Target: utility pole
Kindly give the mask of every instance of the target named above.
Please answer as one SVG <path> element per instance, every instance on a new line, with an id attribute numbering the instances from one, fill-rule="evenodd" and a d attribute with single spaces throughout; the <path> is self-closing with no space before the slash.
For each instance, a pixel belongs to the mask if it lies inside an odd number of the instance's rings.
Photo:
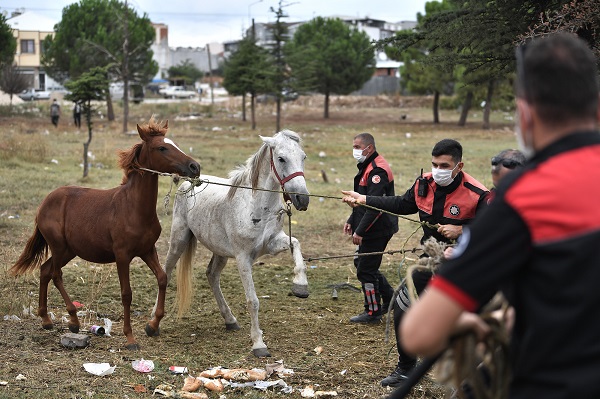
<path id="1" fill-rule="evenodd" d="M 210 44 L 207 44 L 208 63 L 209 69 L 209 81 L 211 100 L 211 105 L 214 105 L 213 83 L 212 68 L 211 55 L 210 48 Z"/>

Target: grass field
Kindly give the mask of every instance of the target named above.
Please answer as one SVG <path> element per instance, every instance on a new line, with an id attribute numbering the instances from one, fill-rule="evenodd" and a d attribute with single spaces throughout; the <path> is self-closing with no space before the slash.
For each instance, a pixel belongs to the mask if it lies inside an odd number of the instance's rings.
<path id="1" fill-rule="evenodd" d="M 233 260 L 223 273 L 222 290 L 240 324 L 240 331 L 227 332 L 204 275 L 210 254 L 199 246 L 194 269 L 196 291 L 191 314 L 177 320 L 172 307 L 176 286 L 174 280 L 167 291 L 167 316 L 162 320 L 160 337 L 147 338 L 143 330 L 157 294 L 156 281 L 148 268 L 137 258 L 131 266 L 134 334 L 143 348 L 138 353 L 125 350 L 122 330 L 122 310 L 115 264 L 95 265 L 77 258 L 63 268 L 65 285 L 72 299 L 84 304 L 83 330 L 96 322 L 97 313 L 114 321 L 112 337 L 92 336 L 89 348 L 73 351 L 60 346 L 60 335 L 69 330 L 60 320 L 65 311 L 64 302 L 53 285 L 49 289 L 49 309 L 58 317 L 53 331 L 42 330 L 39 318 L 22 316 L 23 308 L 38 307 L 38 274 L 16 279 L 6 273 L 20 254 L 33 228 L 37 206 L 50 191 L 65 184 L 109 189 L 121 183 L 122 173 L 116 165 L 116 150 L 128 148 L 139 141 L 134 123 L 146 123 L 153 113 L 158 120 L 169 120 L 169 137 L 202 164 L 202 174 L 223 176 L 259 149 L 261 141 L 258 135 L 274 135 L 274 106 L 261 104 L 257 112 L 258 128 L 252 132 L 249 122 L 242 122 L 238 99 L 210 106 L 189 102 L 132 105 L 129 134 L 120 133 L 122 122 L 95 118 L 88 178 L 82 179 L 82 153 L 87 131 L 77 131 L 65 110 L 57 129 L 50 124 L 46 104 L 27 104 L 28 113 L 0 117 L 3 135 L 0 148 L 0 314 L 20 316 L 22 321 L 0 321 L 0 380 L 9 383 L 0 387 L 0 398 L 148 398 L 159 383 L 182 387 L 184 377 L 168 373 L 169 365 L 186 366 L 193 375 L 212 366 L 254 368 L 279 359 L 296 373 L 284 380 L 296 390 L 284 397 L 299 398 L 298 390 L 312 384 L 317 390 L 336 391 L 342 398 L 379 398 L 390 393 L 378 384 L 393 368 L 396 360 L 392 340 L 385 343 L 385 325 L 366 326 L 349 324 L 348 318 L 361 311 L 362 293 L 340 289 L 338 300 L 332 300 L 330 284 L 348 283 L 359 286 L 350 257 L 307 263 L 310 295 L 306 300 L 290 296 L 293 263 L 288 253 L 264 257 L 254 266 L 254 279 L 261 305 L 259 317 L 264 338 L 274 358 L 257 360 L 251 353 L 250 329 L 243 291 Z M 493 113 L 491 130 L 481 130 L 481 112 L 471 116 L 467 127 L 457 127 L 458 112 L 443 111 L 441 124 L 433 125 L 426 100 L 413 101 L 403 98 L 333 98 L 328 121 L 322 118 L 322 99 L 316 97 L 285 104 L 282 127 L 300 132 L 307 157 L 305 174 L 312 197 L 308 212 L 293 212 L 292 234 L 301 241 L 304 258 L 353 254 L 354 246 L 341 232 L 350 209 L 340 201 L 317 196 L 341 196 L 342 189 L 351 189 L 356 168 L 351 146 L 354 135 L 366 131 L 375 135 L 378 151 L 391 163 L 398 195 L 408 189 L 422 168 L 429 171 L 432 145 L 444 138 L 454 138 L 463 143 L 465 170 L 490 187 L 489 159 L 500 150 L 516 146 L 509 113 Z M 160 178 L 158 213 L 164 231 L 157 243 L 161 263 L 166 255 L 171 221 L 162 200 L 172 188 L 169 178 Z M 412 248 L 418 246 L 419 231 L 406 241 L 419 225 L 401 219 L 399 231 L 387 249 Z M 397 285 L 410 258 L 403 261 L 400 255 L 385 255 L 381 269 L 393 285 Z M 83 371 L 83 362 L 107 362 L 118 367 L 113 375 L 99 378 Z M 248 389 L 223 391 L 226 398 L 276 398 L 283 394 Z M 428 379 L 418 386 L 412 397 L 442 397 L 443 390 Z M 130 361 L 141 358 L 153 360 L 156 366 L 150 378 L 133 370 Z M 324 349 L 319 355 L 314 350 L 318 345 Z M 25 380 L 15 380 L 20 373 Z"/>

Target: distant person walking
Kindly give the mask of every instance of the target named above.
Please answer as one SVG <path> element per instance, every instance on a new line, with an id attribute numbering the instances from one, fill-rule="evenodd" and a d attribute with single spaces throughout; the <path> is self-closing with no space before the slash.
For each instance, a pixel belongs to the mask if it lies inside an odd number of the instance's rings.
<path id="1" fill-rule="evenodd" d="M 60 113 L 60 106 L 57 101 L 58 100 L 54 99 L 53 102 L 50 107 L 50 112 L 52 124 L 56 127 L 57 127 L 59 121 Z"/>
<path id="2" fill-rule="evenodd" d="M 81 126 L 81 105 L 79 102 L 75 102 L 73 109 L 73 114 L 74 122 L 75 126 L 79 129 Z"/>

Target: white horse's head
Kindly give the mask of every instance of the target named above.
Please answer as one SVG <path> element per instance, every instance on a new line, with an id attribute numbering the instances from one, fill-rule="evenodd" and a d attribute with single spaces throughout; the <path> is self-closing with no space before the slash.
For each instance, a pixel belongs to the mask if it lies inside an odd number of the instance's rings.
<path id="1" fill-rule="evenodd" d="M 272 158 L 271 165 L 271 175 L 284 190 L 289 193 L 289 197 L 297 210 L 303 211 L 307 210 L 309 202 L 309 193 L 306 186 L 306 181 L 304 175 L 304 162 L 306 155 L 302 149 L 300 143 L 300 138 L 297 133 L 289 130 L 284 130 L 271 137 L 266 137 L 260 136 L 264 143 L 269 147 Z"/>

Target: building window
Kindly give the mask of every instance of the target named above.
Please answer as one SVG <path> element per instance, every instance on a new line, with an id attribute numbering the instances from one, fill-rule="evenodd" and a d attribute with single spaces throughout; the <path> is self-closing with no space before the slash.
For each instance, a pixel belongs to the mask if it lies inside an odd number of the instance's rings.
<path id="1" fill-rule="evenodd" d="M 21 40 L 21 53 L 23 54 L 27 53 L 28 54 L 35 54 L 35 47 L 34 40 Z"/>

